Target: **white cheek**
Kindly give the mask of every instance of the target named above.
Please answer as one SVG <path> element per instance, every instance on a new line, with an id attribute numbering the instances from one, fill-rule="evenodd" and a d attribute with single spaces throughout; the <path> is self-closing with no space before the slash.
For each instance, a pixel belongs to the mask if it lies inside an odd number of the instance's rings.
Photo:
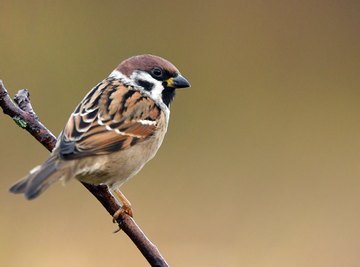
<path id="1" fill-rule="evenodd" d="M 162 96 L 162 90 L 163 92 L 164 88 L 162 84 L 162 82 L 155 80 L 154 81 L 154 86 L 152 90 L 151 89 L 151 94 L 152 98 L 156 100 L 161 100 L 162 102 L 161 94 Z"/>
<path id="2" fill-rule="evenodd" d="M 137 79 L 141 80 L 146 81 L 154 85 L 150 92 L 144 90 L 143 92 L 145 92 L 151 96 L 151 98 L 158 102 L 159 101 L 163 102 L 162 101 L 161 95 L 164 88 L 161 81 L 159 81 L 155 79 L 149 74 L 147 72 L 139 71 L 135 71 L 130 77 L 131 80 L 136 81 Z"/>

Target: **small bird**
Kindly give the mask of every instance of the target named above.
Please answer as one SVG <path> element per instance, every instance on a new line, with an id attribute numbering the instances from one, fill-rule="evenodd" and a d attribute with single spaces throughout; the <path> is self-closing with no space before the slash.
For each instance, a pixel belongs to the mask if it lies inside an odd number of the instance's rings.
<path id="1" fill-rule="evenodd" d="M 105 79 L 94 87 L 79 104 L 69 118 L 65 127 L 58 137 L 56 145 L 49 157 L 43 164 L 34 168 L 28 176 L 19 181 L 9 189 L 13 193 L 24 193 L 27 199 L 33 199 L 37 197 L 52 184 L 59 180 L 65 181 L 74 178 L 86 183 L 94 185 L 106 184 L 110 191 L 114 192 L 122 202 L 122 209 L 113 215 L 115 219 L 124 211 L 132 216 L 132 212 L 130 203 L 119 189 L 122 184 L 139 172 L 148 161 L 154 157 L 162 142 L 168 126 L 170 112 L 169 107 L 175 95 L 175 89 L 191 87 L 189 83 L 172 63 L 160 57 L 146 54 L 132 57 L 120 63 L 116 69 Z"/>

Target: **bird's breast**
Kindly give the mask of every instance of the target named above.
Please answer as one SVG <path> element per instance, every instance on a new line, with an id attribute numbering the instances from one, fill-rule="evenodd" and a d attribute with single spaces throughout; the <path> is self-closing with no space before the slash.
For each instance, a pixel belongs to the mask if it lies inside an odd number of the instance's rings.
<path id="1" fill-rule="evenodd" d="M 95 157 L 91 157 L 82 159 L 80 171 L 76 174 L 76 178 L 80 181 L 96 185 L 101 184 L 107 184 L 113 187 L 118 187 L 140 171 L 147 162 L 153 158 L 161 145 L 166 131 L 166 127 L 161 127 L 153 136 L 127 149 L 118 151 L 107 155 L 99 155 Z"/>

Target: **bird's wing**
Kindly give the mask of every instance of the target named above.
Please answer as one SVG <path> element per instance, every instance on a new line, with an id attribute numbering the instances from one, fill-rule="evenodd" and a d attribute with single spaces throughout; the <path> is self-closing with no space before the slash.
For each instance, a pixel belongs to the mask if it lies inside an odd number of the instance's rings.
<path id="1" fill-rule="evenodd" d="M 100 83 L 89 92 L 70 117 L 63 131 L 60 136 L 60 142 L 58 146 L 58 151 L 61 158 L 67 160 L 75 159 L 90 156 L 107 154 L 117 151 L 126 149 L 151 137 L 157 129 L 161 114 L 161 110 L 151 98 L 143 95 L 131 86 L 127 85 L 116 79 L 109 78 Z"/>

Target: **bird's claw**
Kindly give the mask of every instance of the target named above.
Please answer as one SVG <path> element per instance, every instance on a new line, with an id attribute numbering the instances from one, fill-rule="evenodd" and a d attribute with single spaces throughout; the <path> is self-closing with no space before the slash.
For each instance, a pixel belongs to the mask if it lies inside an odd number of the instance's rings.
<path id="1" fill-rule="evenodd" d="M 130 216 L 131 217 L 133 217 L 133 213 L 131 207 L 132 206 L 127 206 L 125 205 L 121 207 L 113 214 L 113 223 L 117 223 L 117 220 L 124 214 L 126 214 Z M 115 233 L 119 232 L 121 229 L 120 225 L 119 224 L 119 228 L 113 232 Z"/>

